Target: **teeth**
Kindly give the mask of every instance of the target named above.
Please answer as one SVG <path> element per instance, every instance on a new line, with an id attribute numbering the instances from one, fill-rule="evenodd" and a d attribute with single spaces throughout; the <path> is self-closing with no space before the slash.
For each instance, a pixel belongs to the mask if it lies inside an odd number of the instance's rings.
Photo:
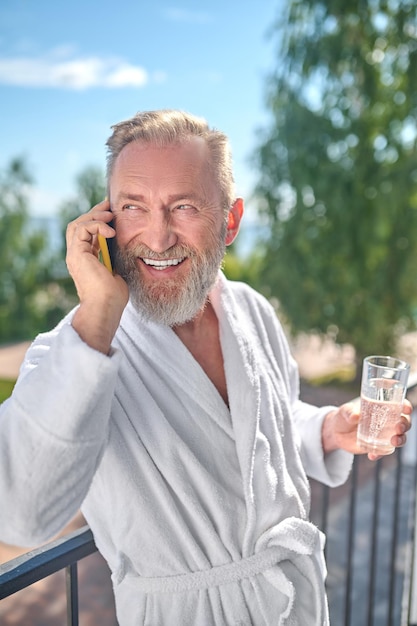
<path id="1" fill-rule="evenodd" d="M 166 268 L 171 266 L 175 266 L 181 263 L 184 259 L 185 258 L 160 260 L 144 258 L 142 260 L 146 265 L 154 267 L 155 269 L 162 270 Z"/>

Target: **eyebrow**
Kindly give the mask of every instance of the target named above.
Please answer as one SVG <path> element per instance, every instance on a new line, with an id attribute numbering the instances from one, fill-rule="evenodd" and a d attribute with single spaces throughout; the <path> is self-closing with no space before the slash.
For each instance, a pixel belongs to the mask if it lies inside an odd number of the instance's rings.
<path id="1" fill-rule="evenodd" d="M 115 199 L 116 203 L 117 203 L 123 200 L 130 200 L 139 202 L 144 201 L 144 196 L 141 194 L 128 193 L 124 192 L 120 192 Z"/>
<path id="2" fill-rule="evenodd" d="M 168 197 L 167 205 L 177 201 L 182 200 L 188 200 L 193 202 L 204 203 L 204 198 L 198 195 L 194 192 L 187 192 L 183 193 L 173 194 Z M 132 193 L 121 191 L 117 196 L 115 200 L 116 203 L 127 200 L 137 202 L 146 202 L 145 196 L 141 194 Z"/>

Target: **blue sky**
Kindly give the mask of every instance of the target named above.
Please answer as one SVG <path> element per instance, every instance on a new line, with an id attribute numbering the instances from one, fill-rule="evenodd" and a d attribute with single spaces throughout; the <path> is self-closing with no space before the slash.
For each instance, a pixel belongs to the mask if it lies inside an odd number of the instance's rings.
<path id="1" fill-rule="evenodd" d="M 250 194 L 255 178 L 249 159 L 256 144 L 257 129 L 266 125 L 268 117 L 265 105 L 266 76 L 274 68 L 276 43 L 267 36 L 268 30 L 282 10 L 284 0 L 171 0 L 93 0 L 73 0 L 66 2 L 55 0 L 0 0 L 0 110 L 2 114 L 0 149 L 0 167 L 4 167 L 13 156 L 25 155 L 36 182 L 30 204 L 34 215 L 55 215 L 60 203 L 74 194 L 76 175 L 87 165 L 105 166 L 105 142 L 110 133 L 110 126 L 140 110 L 160 108 L 181 108 L 206 117 L 210 123 L 226 132 L 231 139 L 238 192 L 246 197 Z"/>

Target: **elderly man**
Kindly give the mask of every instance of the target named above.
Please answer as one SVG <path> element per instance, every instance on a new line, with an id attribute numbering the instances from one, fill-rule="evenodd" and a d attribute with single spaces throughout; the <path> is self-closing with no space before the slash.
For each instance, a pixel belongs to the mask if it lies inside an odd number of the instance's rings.
<path id="1" fill-rule="evenodd" d="M 246 285 L 227 281 L 220 270 L 225 248 L 236 238 L 243 211 L 243 200 L 235 196 L 228 138 L 197 117 L 176 111 L 143 112 L 115 126 L 108 142 L 108 198 L 69 225 L 67 233 L 67 266 L 78 290 L 79 304 L 52 332 L 39 336 L 29 350 L 13 395 L 2 407 L 0 419 L 0 538 L 11 543 L 30 546 L 56 534 L 80 507 L 111 570 L 120 626 L 305 625 L 328 625 L 321 533 L 309 521 L 309 491 L 307 474 L 333 486 L 346 480 L 356 448 L 357 415 L 351 406 L 317 408 L 298 401 L 298 373 L 272 306 Z M 99 235 L 116 241 L 113 274 L 98 261 Z M 403 446 L 408 423 L 405 416 L 392 443 Z"/>

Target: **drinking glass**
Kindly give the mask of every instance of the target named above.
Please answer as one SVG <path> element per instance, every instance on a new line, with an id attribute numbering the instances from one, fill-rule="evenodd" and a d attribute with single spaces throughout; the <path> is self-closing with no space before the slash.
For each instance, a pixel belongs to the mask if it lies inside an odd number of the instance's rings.
<path id="1" fill-rule="evenodd" d="M 406 394 L 408 377 L 410 368 L 409 364 L 402 360 L 389 356 L 369 356 L 364 359 L 363 365 L 361 389 L 361 415 L 357 432 L 357 441 L 362 450 L 366 452 L 381 455 L 391 454 L 395 449 L 390 440 L 395 433 L 395 426 L 400 420 L 404 399 Z"/>

